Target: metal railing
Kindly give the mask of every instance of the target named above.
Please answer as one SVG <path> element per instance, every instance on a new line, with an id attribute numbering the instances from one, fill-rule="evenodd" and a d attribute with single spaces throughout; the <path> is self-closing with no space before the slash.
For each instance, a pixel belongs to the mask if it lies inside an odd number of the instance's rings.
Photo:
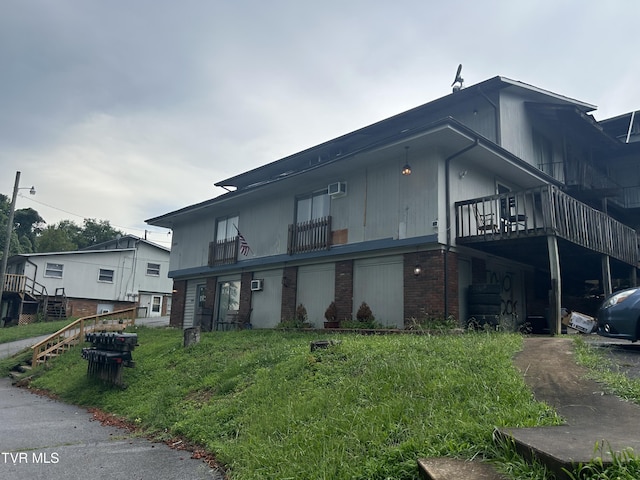
<path id="1" fill-rule="evenodd" d="M 456 220 L 456 238 L 459 243 L 468 243 L 499 240 L 506 240 L 523 237 L 554 235 L 597 252 L 611 256 L 632 265 L 638 264 L 637 234 L 634 229 L 619 222 L 608 215 L 585 204 L 566 194 L 554 186 L 548 185 L 532 189 L 507 193 L 462 201 L 455 204 Z"/>
<path id="2" fill-rule="evenodd" d="M 288 245 L 287 254 L 292 255 L 298 253 L 304 253 L 325 250 L 329 250 L 331 243 L 331 216 L 327 216 L 321 218 L 290 225 L 288 229 Z"/>
<path id="3" fill-rule="evenodd" d="M 78 319 L 33 346 L 32 367 L 44 363 L 50 358 L 54 357 L 74 346 L 84 341 L 84 334 L 97 331 L 119 331 L 123 330 L 127 327 L 135 324 L 135 320 L 137 307 L 132 307 L 127 309 L 84 317 Z"/>

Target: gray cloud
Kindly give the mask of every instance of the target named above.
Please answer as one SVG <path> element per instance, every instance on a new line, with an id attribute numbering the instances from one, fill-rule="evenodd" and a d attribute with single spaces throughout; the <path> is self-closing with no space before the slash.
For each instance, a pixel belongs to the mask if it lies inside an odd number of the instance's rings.
<path id="1" fill-rule="evenodd" d="M 468 86 L 499 74 L 599 106 L 595 118 L 605 118 L 639 108 L 640 92 L 636 85 L 640 67 L 631 57 L 640 5 L 622 0 L 586 3 L 574 0 L 456 2 L 405 0 L 394 2 L 328 0 L 324 2 L 188 0 L 179 2 L 160 0 L 115 1 L 81 0 L 4 1 L 0 7 L 0 193 L 10 193 L 15 170 L 21 170 L 23 182 L 38 185 L 38 197 L 19 199 L 18 208 L 35 207 L 50 224 L 70 216 L 67 212 L 107 220 L 140 235 L 146 227 L 144 219 L 223 193 L 213 183 L 447 94 L 459 62 Z"/>

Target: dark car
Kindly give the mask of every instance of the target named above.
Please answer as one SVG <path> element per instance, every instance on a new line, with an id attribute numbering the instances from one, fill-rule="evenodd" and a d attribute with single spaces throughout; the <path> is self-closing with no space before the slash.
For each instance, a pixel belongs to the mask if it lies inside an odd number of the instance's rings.
<path id="1" fill-rule="evenodd" d="M 597 313 L 598 329 L 598 334 L 604 336 L 628 340 L 635 342 L 640 339 L 640 287 L 635 287 L 616 292 L 606 298 Z"/>

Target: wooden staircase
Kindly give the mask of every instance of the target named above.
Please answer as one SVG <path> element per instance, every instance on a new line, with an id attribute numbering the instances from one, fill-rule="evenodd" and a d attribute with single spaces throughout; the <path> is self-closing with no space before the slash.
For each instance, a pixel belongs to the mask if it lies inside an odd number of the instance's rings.
<path id="1" fill-rule="evenodd" d="M 85 317 L 80 318 L 36 344 L 32 346 L 33 351 L 32 362 L 32 366 L 35 366 L 46 363 L 49 359 L 60 355 L 74 346 L 84 342 L 85 334 L 90 332 L 113 331 L 119 331 L 123 330 L 127 327 L 135 324 L 135 320 L 137 307 L 133 307 L 128 309 Z"/>
<path id="2" fill-rule="evenodd" d="M 62 319 L 67 318 L 67 300 L 64 288 L 57 288 L 55 292 L 55 296 L 51 298 L 46 298 L 45 303 L 46 318 L 51 318 Z"/>

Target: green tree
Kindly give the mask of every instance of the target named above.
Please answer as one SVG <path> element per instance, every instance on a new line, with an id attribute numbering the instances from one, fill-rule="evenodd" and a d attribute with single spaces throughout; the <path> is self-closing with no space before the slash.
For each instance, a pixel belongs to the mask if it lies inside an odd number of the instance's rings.
<path id="1" fill-rule="evenodd" d="M 77 242 L 79 248 L 85 248 L 100 243 L 112 240 L 118 235 L 123 236 L 126 234 L 112 227 L 108 220 L 84 219 L 84 224 Z"/>
<path id="2" fill-rule="evenodd" d="M 40 234 L 37 238 L 37 252 L 70 251 L 86 248 L 96 244 L 114 239 L 118 235 L 124 236 L 124 233 L 112 227 L 109 221 L 105 220 L 85 219 L 82 227 L 69 220 L 63 220 L 42 230 Z"/>
<path id="3" fill-rule="evenodd" d="M 81 228 L 71 221 L 67 220 L 63 220 L 56 224 L 47 226 L 40 234 L 37 238 L 36 247 L 38 252 L 51 252 L 72 251 L 77 249 L 77 245 L 76 240 L 80 234 Z"/>
<path id="4" fill-rule="evenodd" d="M 14 222 L 11 238 L 9 253 L 11 255 L 34 252 L 37 235 L 40 233 L 45 222 L 35 209 L 30 208 L 25 209 L 19 209 L 14 212 Z M 0 194 L 0 259 L 4 251 L 6 237 L 7 223 L 11 206 L 11 202 L 8 196 Z"/>

